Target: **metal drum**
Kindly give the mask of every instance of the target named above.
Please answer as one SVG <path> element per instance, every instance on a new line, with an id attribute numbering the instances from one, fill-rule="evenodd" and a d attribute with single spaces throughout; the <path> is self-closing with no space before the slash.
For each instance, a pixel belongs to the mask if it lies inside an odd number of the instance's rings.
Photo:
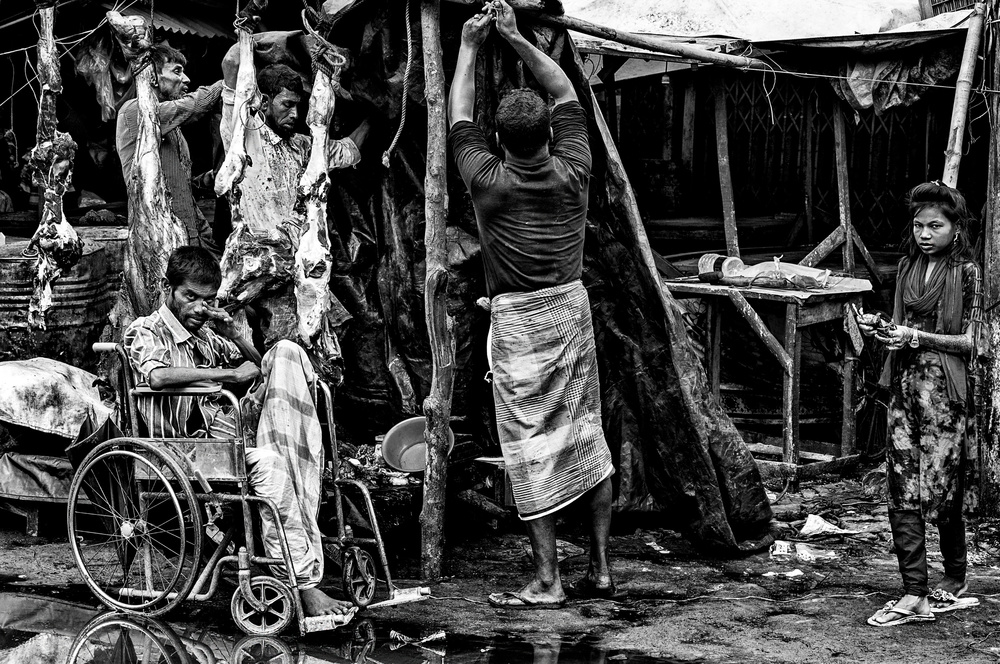
<path id="1" fill-rule="evenodd" d="M 32 295 L 36 260 L 20 255 L 27 245 L 27 241 L 16 241 L 0 247 L 0 360 L 18 360 L 41 356 L 59 360 L 90 371 L 96 368 L 98 359 L 91 349 L 91 344 L 99 340 L 107 324 L 118 281 L 118 272 L 112 269 L 105 248 L 86 242 L 83 255 L 75 266 L 53 283 L 53 304 L 46 314 L 46 330 L 32 329 L 28 324 L 28 307 Z"/>

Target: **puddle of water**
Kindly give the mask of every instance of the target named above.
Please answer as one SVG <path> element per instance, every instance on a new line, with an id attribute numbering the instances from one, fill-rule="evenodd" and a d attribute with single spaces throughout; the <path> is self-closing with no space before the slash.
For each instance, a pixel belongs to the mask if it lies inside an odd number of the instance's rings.
<path id="1" fill-rule="evenodd" d="M 669 664 L 678 660 L 625 651 L 610 651 L 600 648 L 593 636 L 565 634 L 508 635 L 484 637 L 440 632 L 434 635 L 420 634 L 414 626 L 388 624 L 375 617 L 356 618 L 348 627 L 303 638 L 248 637 L 231 631 L 232 624 L 221 625 L 134 618 L 48 597 L 0 592 L 0 660 L 84 664 L 325 664 L 604 664 Z"/>

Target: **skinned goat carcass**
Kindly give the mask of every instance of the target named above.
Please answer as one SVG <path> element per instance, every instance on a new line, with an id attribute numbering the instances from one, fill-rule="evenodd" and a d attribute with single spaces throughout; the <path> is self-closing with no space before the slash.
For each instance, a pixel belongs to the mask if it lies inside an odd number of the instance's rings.
<path id="1" fill-rule="evenodd" d="M 148 315 L 160 305 L 162 283 L 168 258 L 175 248 L 188 244 L 187 234 L 183 223 L 173 214 L 161 164 L 160 153 L 161 136 L 157 98 L 154 92 L 152 62 L 148 52 L 153 42 L 141 16 L 125 17 L 114 11 L 108 11 L 107 17 L 127 56 L 133 63 L 138 101 L 138 134 L 133 172 L 128 184 L 129 229 L 125 247 L 123 288 L 111 319 L 121 330 L 138 316 Z"/>
<path id="2" fill-rule="evenodd" d="M 72 179 L 72 167 L 77 146 L 69 134 L 57 130 L 56 101 L 62 87 L 58 58 L 53 35 L 54 21 L 54 5 L 37 2 L 41 23 L 38 47 L 38 73 L 41 89 L 35 146 L 28 156 L 24 174 L 32 184 L 40 188 L 44 201 L 40 222 L 28 246 L 38 252 L 33 294 L 29 303 L 28 319 L 31 326 L 45 330 L 45 313 L 52 305 L 52 284 L 65 271 L 73 267 L 82 255 L 83 243 L 64 215 L 62 198 Z"/>
<path id="3" fill-rule="evenodd" d="M 327 195 L 330 185 L 327 150 L 330 124 L 335 107 L 335 92 L 339 84 L 333 71 L 317 61 L 313 88 L 306 119 L 312 138 L 310 158 L 299 182 L 297 208 L 305 211 L 305 223 L 295 256 L 295 291 L 300 339 L 322 359 L 340 357 L 339 342 L 328 321 L 332 298 L 329 286 L 332 263 L 326 218 Z"/>
<path id="4" fill-rule="evenodd" d="M 271 165 L 261 153 L 260 133 L 254 127 L 259 120 L 253 110 L 260 100 L 256 85 L 256 72 L 253 59 L 252 19 L 244 16 L 237 31 L 239 62 L 233 104 L 233 116 L 230 123 L 232 132 L 225 159 L 215 179 L 215 191 L 218 196 L 228 195 L 234 229 L 227 241 L 221 261 L 223 279 L 219 294 L 220 299 L 248 305 L 265 294 L 274 291 L 293 280 L 292 259 L 299 230 L 298 224 L 290 218 L 291 200 L 289 192 L 294 190 L 293 178 L 299 173 L 297 163 Z M 256 160 L 250 157 L 251 152 L 258 155 Z"/>

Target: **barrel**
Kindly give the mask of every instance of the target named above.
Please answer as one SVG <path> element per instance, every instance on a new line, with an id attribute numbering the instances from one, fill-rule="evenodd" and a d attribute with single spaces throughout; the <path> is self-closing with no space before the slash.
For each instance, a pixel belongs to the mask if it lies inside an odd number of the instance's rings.
<path id="1" fill-rule="evenodd" d="M 87 370 L 95 370 L 97 359 L 90 346 L 100 339 L 108 323 L 108 316 L 115 296 L 119 274 L 112 266 L 105 248 L 86 241 L 80 261 L 53 283 L 52 306 L 46 313 L 46 330 L 29 327 L 28 308 L 33 292 L 37 258 L 26 258 L 21 255 L 28 242 L 22 240 L 0 246 L 0 360 L 18 360 L 41 356 L 59 360 Z"/>

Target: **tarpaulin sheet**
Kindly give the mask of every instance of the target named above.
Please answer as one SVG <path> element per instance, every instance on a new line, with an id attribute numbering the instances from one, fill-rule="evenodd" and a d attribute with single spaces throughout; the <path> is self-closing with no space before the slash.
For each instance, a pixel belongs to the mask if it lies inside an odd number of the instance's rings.
<path id="1" fill-rule="evenodd" d="M 84 422 L 89 419 L 99 424 L 109 417 L 111 410 L 103 403 L 98 389 L 94 384 L 97 378 L 94 374 L 58 361 L 42 357 L 26 360 L 0 362 L 0 421 L 60 436 L 71 440 L 76 438 Z"/>

